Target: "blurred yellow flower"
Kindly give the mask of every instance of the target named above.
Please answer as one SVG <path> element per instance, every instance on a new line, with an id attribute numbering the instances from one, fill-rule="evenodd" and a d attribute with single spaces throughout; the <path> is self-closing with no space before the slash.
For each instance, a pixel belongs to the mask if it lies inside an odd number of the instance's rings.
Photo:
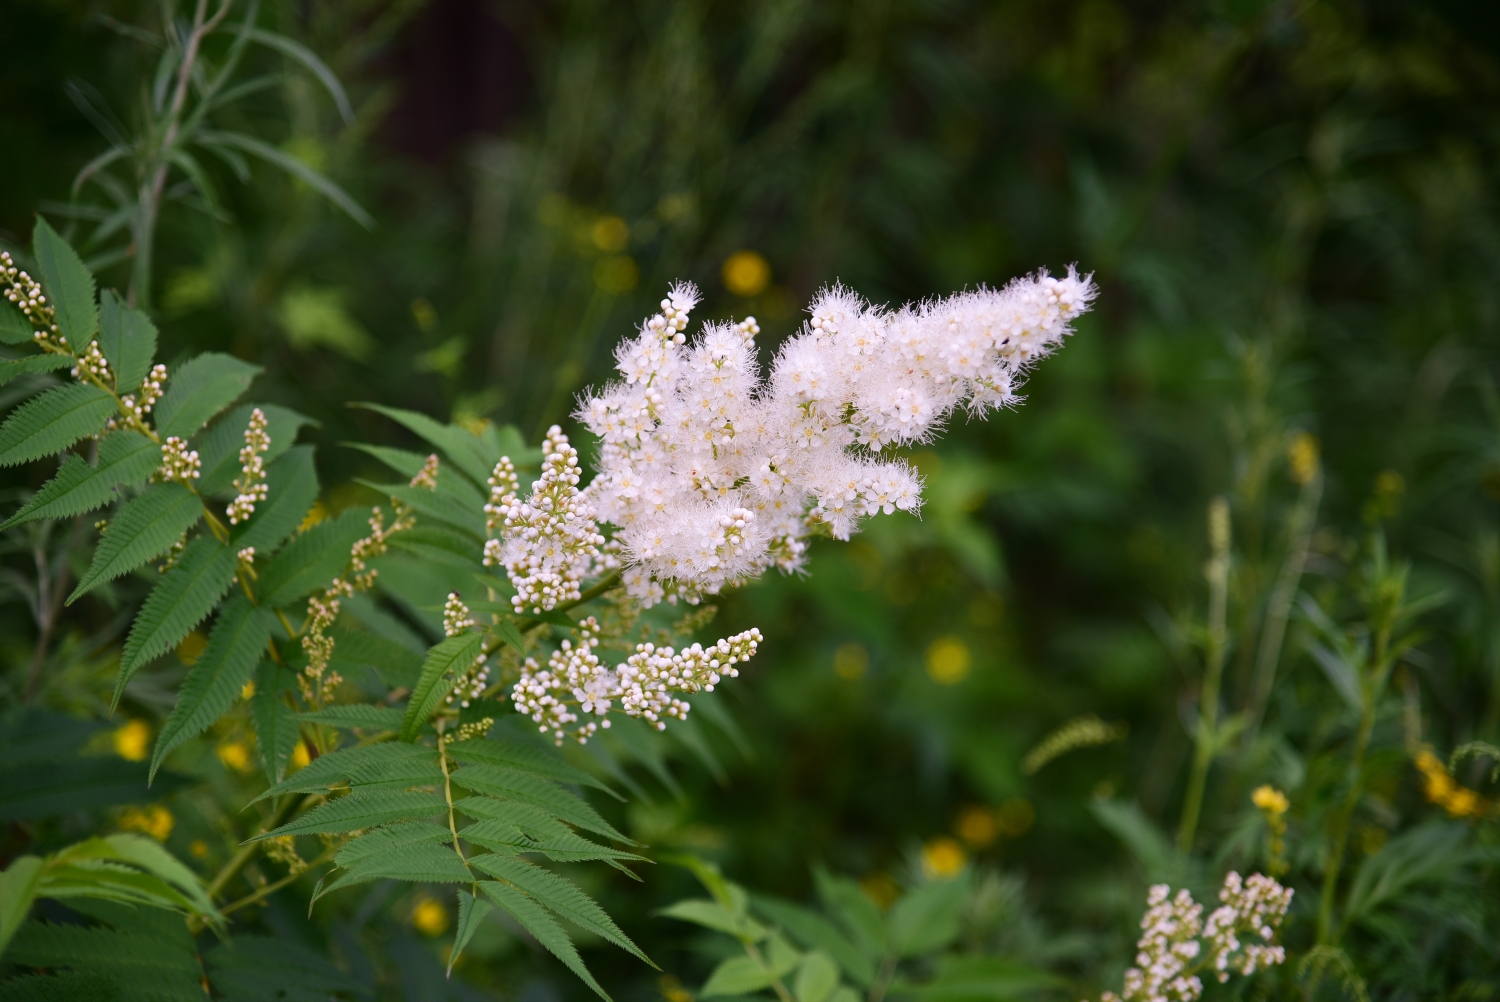
<path id="1" fill-rule="evenodd" d="M 976 849 L 984 848 L 994 842 L 999 833 L 999 822 L 994 812 L 987 807 L 974 805 L 964 808 L 959 815 L 954 830 L 964 842 Z"/>
<path id="2" fill-rule="evenodd" d="M 253 767 L 249 749 L 245 743 L 238 741 L 227 741 L 220 744 L 216 749 L 216 754 L 225 767 L 243 773 L 251 771 Z"/>
<path id="3" fill-rule="evenodd" d="M 850 641 L 839 646 L 835 652 L 833 660 L 833 667 L 838 676 L 847 680 L 859 679 L 868 669 L 869 657 L 866 648 L 857 642 Z"/>
<path id="4" fill-rule="evenodd" d="M 1256 807 L 1265 812 L 1278 815 L 1285 814 L 1289 808 L 1289 802 L 1284 793 L 1267 784 L 1256 788 L 1252 794 L 1252 801 Z"/>
<path id="5" fill-rule="evenodd" d="M 618 295 L 629 291 L 634 288 L 639 279 L 639 267 L 631 256 L 620 254 L 601 258 L 594 267 L 594 281 L 604 291 Z"/>
<path id="6" fill-rule="evenodd" d="M 290 760 L 290 771 L 298 770 L 308 765 L 310 761 L 310 755 L 304 741 L 299 740 L 294 747 Z"/>
<path id="7" fill-rule="evenodd" d="M 241 699 L 249 701 L 254 695 L 256 690 L 255 686 L 255 682 L 252 680 L 245 683 L 241 690 Z"/>
<path id="8" fill-rule="evenodd" d="M 1477 819 L 1484 817 L 1491 809 L 1490 801 L 1458 783 L 1451 775 L 1442 761 L 1428 748 L 1423 748 L 1416 754 L 1415 765 L 1423 775 L 1424 793 L 1429 801 L 1443 808 L 1450 816 Z"/>
<path id="9" fill-rule="evenodd" d="M 729 291 L 738 296 L 751 297 L 759 294 L 769 285 L 771 273 L 769 264 L 763 256 L 751 250 L 741 250 L 731 255 L 724 263 L 721 274 L 724 284 Z"/>
<path id="10" fill-rule="evenodd" d="M 948 685 L 956 684 L 964 679 L 969 672 L 971 664 L 971 655 L 967 644 L 956 636 L 945 636 L 934 641 L 927 649 L 925 660 L 926 671 L 929 677 L 939 684 Z"/>
<path id="11" fill-rule="evenodd" d="M 194 839 L 189 846 L 189 853 L 196 858 L 200 860 L 206 858 L 209 852 L 209 848 L 206 842 L 201 839 Z"/>
<path id="12" fill-rule="evenodd" d="M 443 934 L 449 927 L 450 919 L 448 911 L 441 903 L 430 897 L 424 897 L 415 906 L 411 915 L 412 925 L 426 936 L 435 937 Z"/>
<path id="13" fill-rule="evenodd" d="M 890 907 L 900 895 L 900 888 L 891 877 L 884 873 L 877 872 L 866 875 L 860 882 L 860 887 L 865 896 L 877 906 L 882 909 Z"/>
<path id="14" fill-rule="evenodd" d="M 928 841 L 922 848 L 922 866 L 924 874 L 930 879 L 949 879 L 961 872 L 967 861 L 967 856 L 962 846 L 954 839 L 944 836 L 939 836 Z"/>
<path id="15" fill-rule="evenodd" d="M 593 224 L 590 234 L 593 243 L 599 250 L 612 253 L 622 250 L 628 242 L 630 230 L 628 225 L 620 216 L 608 215 L 600 218 Z"/>
<path id="16" fill-rule="evenodd" d="M 113 735 L 113 744 L 116 754 L 129 761 L 144 761 L 148 754 L 151 732 L 150 726 L 143 720 L 135 719 L 127 722 L 116 730 Z"/>
<path id="17" fill-rule="evenodd" d="M 1319 461 L 1319 445 L 1317 439 L 1309 433 L 1301 432 L 1292 437 L 1287 450 L 1287 460 L 1291 477 L 1297 484 L 1308 484 L 1317 473 Z"/>
<path id="18" fill-rule="evenodd" d="M 202 632 L 195 630 L 187 635 L 178 645 L 176 649 L 177 656 L 182 663 L 190 666 L 194 664 L 207 646 L 207 639 Z"/>
<path id="19" fill-rule="evenodd" d="M 159 841 L 166 841 L 175 825 L 175 818 L 165 806 L 158 804 L 153 804 L 142 807 L 127 807 L 121 816 L 119 824 L 122 830 L 142 832 Z"/>

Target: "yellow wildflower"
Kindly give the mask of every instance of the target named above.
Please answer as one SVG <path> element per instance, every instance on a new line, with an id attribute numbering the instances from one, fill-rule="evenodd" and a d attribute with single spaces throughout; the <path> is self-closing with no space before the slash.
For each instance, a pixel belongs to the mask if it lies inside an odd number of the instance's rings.
<path id="1" fill-rule="evenodd" d="M 159 803 L 143 807 L 127 807 L 122 814 L 119 823 L 122 830 L 142 832 L 159 841 L 166 841 L 175 825 L 175 819 L 169 809 Z"/>
<path id="2" fill-rule="evenodd" d="M 116 754 L 129 761 L 142 761 L 146 759 L 151 736 L 151 728 L 144 720 L 135 719 L 127 722 L 116 730 L 113 735 L 113 743 Z"/>
<path id="3" fill-rule="evenodd" d="M 967 861 L 966 853 L 960 844 L 953 839 L 945 836 L 939 836 L 928 841 L 922 848 L 922 865 L 924 874 L 930 879 L 949 879 L 961 872 Z"/>
<path id="4" fill-rule="evenodd" d="M 1450 816 L 1474 819 L 1482 818 L 1491 811 L 1491 805 L 1487 799 L 1457 782 L 1451 775 L 1444 764 L 1430 749 L 1424 747 L 1416 754 L 1415 765 L 1423 775 L 1424 793 L 1429 801 L 1443 808 Z"/>
<path id="5" fill-rule="evenodd" d="M 955 826 L 955 831 L 963 841 L 973 848 L 980 849 L 993 843 L 999 833 L 999 822 L 994 812 L 987 807 L 979 806 L 969 806 L 960 813 Z"/>
<path id="6" fill-rule="evenodd" d="M 436 900 L 430 897 L 424 897 L 415 906 L 411 915 L 412 925 L 426 936 L 435 937 L 443 934 L 449 927 L 450 918 L 447 909 Z"/>
<path id="7" fill-rule="evenodd" d="M 933 681 L 943 685 L 953 685 L 963 680 L 968 674 L 971 664 L 971 653 L 964 641 L 954 636 L 945 636 L 934 641 L 927 649 L 925 661 L 926 672 Z"/>
<path id="8" fill-rule="evenodd" d="M 251 771 L 253 767 L 249 749 L 242 741 L 227 741 L 220 744 L 216 750 L 216 754 L 225 767 L 235 771 L 245 773 Z"/>

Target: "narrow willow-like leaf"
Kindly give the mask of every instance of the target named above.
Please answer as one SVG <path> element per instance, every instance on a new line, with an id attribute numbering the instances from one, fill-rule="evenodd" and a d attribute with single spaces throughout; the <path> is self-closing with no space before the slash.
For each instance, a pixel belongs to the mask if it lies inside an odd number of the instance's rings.
<path id="1" fill-rule="evenodd" d="M 274 830 L 254 837 L 249 842 L 285 835 L 315 834 L 320 832 L 341 833 L 402 820 L 421 820 L 445 812 L 447 803 L 441 794 L 383 790 L 367 792 L 358 792 L 333 800 Z"/>
<path id="2" fill-rule="evenodd" d="M 68 599 L 68 605 L 98 585 L 129 572 L 164 552 L 203 516 L 202 500 L 186 487 L 175 483 L 162 483 L 149 488 L 144 494 L 127 503 L 110 523 L 96 550 L 88 571 Z"/>
<path id="3" fill-rule="evenodd" d="M 365 857 L 352 864 L 332 882 L 320 888 L 314 899 L 342 887 L 378 879 L 395 879 L 414 882 L 451 883 L 471 883 L 475 877 L 464 865 L 451 847 L 423 841 L 416 842 Z"/>
<path id="4" fill-rule="evenodd" d="M 114 370 L 117 392 L 123 394 L 135 393 L 150 370 L 155 354 L 158 336 L 155 326 L 144 313 L 126 305 L 113 290 L 107 290 L 100 296 L 99 347 Z"/>
<path id="5" fill-rule="evenodd" d="M 569 880 L 517 857 L 496 853 L 475 856 L 470 862 L 474 867 L 519 887 L 564 919 L 605 939 L 654 967 L 654 962 L 635 945 L 593 899 Z"/>
<path id="6" fill-rule="evenodd" d="M 272 464 L 267 472 L 267 498 L 257 504 L 255 512 L 248 522 L 234 530 L 230 545 L 236 549 L 249 546 L 266 553 L 273 552 L 300 524 L 317 498 L 320 487 L 313 459 L 313 447 L 297 445 Z"/>
<path id="7" fill-rule="evenodd" d="M 201 455 L 202 465 L 197 486 L 201 494 L 212 495 L 229 489 L 241 470 L 239 454 L 244 444 L 244 435 L 253 411 L 258 407 L 266 417 L 266 433 L 270 439 L 269 447 L 262 457 L 264 463 L 269 465 L 294 445 L 301 428 L 315 423 L 312 419 L 288 408 L 272 404 L 252 404 L 240 405 L 225 413 L 195 438 L 195 448 Z"/>
<path id="8" fill-rule="evenodd" d="M 27 503 L 1 526 L 0 530 L 37 519 L 61 519 L 92 511 L 115 499 L 121 486 L 133 487 L 143 483 L 160 465 L 161 447 L 136 431 L 121 430 L 107 434 L 100 443 L 97 465 L 91 466 L 75 453 L 65 456 L 57 475 L 41 487 Z"/>
<path id="9" fill-rule="evenodd" d="M 422 821 L 405 821 L 374 828 L 356 837 L 339 848 L 334 857 L 335 864 L 342 868 L 349 868 L 366 858 L 393 851 L 416 843 L 437 842 L 447 843 L 451 838 L 449 830 L 444 826 Z M 445 848 L 446 853 L 452 854 L 452 848 Z"/>
<path id="10" fill-rule="evenodd" d="M 402 484 L 381 484 L 357 478 L 356 482 L 386 496 L 396 499 L 426 517 L 440 521 L 462 531 L 477 542 L 484 539 L 485 524 L 482 509 L 466 506 L 453 496 L 439 491 L 433 491 Z"/>
<path id="11" fill-rule="evenodd" d="M 85 437 L 96 434 L 103 429 L 105 422 L 117 412 L 113 396 L 93 385 L 74 383 L 52 389 L 22 404 L 0 426 L 0 466 L 12 466 L 61 452 Z"/>
<path id="12" fill-rule="evenodd" d="M 485 765 L 467 765 L 453 773 L 453 781 L 472 791 L 539 807 L 572 824 L 627 844 L 633 844 L 605 820 L 584 800 L 548 780 L 509 768 Z"/>
<path id="13" fill-rule="evenodd" d="M 167 391 L 155 408 L 158 433 L 164 438 L 171 436 L 188 438 L 198 431 L 212 416 L 231 404 L 248 388 L 252 380 L 262 371 L 260 367 L 221 353 L 205 353 L 188 361 L 169 376 Z"/>
<path id="14" fill-rule="evenodd" d="M 323 755 L 291 776 L 264 792 L 257 800 L 290 792 L 307 793 L 326 792 L 336 785 L 346 782 L 355 785 L 399 782 L 409 786 L 441 784 L 443 779 L 436 751 L 430 747 L 398 742 L 383 742 L 343 749 Z"/>
<path id="15" fill-rule="evenodd" d="M 482 892 L 509 914 L 545 948 L 560 960 L 602 998 L 609 1000 L 610 996 L 600 987 L 586 967 L 566 931 L 543 907 L 515 887 L 498 881 L 482 881 L 478 885 Z"/>
<path id="16" fill-rule="evenodd" d="M 469 632 L 446 638 L 431 649 L 424 662 L 421 674 L 413 690 L 401 731 L 401 740 L 408 742 L 415 741 L 422 727 L 456 684 L 457 678 L 472 665 L 482 648 L 483 636 L 477 633 Z"/>
<path id="17" fill-rule="evenodd" d="M 272 621 L 268 613 L 238 595 L 224 606 L 209 636 L 208 644 L 183 681 L 177 703 L 164 726 L 156 744 L 151 763 L 151 775 L 155 774 L 165 756 L 180 745 L 208 728 L 239 698 L 245 683 L 251 680 L 255 667 L 266 652 Z"/>
<path id="18" fill-rule="evenodd" d="M 23 313 L 18 308 L 0 296 L 0 342 L 13 345 L 34 343 L 34 329 Z"/>
<path id="19" fill-rule="evenodd" d="M 449 755 L 462 763 L 495 765 L 524 771 L 558 782 L 589 786 L 610 794 L 618 800 L 624 799 L 604 783 L 570 764 L 558 754 L 548 749 L 495 739 L 459 742 L 450 748 Z"/>
<path id="20" fill-rule="evenodd" d="M 263 603 L 269 606 L 281 606 L 328 586 L 332 579 L 345 571 L 353 543 L 369 534 L 368 520 L 372 509 L 361 507 L 346 510 L 334 518 L 319 522 L 296 536 L 274 556 L 259 574 L 259 589 Z"/>
<path id="21" fill-rule="evenodd" d="M 135 619 L 122 654 L 114 699 L 117 703 L 124 686 L 138 669 L 177 644 L 213 610 L 233 580 L 237 560 L 233 551 L 206 535 L 191 542 L 174 565 L 155 586 Z"/>
<path id="22" fill-rule="evenodd" d="M 300 722 L 298 716 L 284 701 L 282 694 L 292 683 L 291 673 L 270 661 L 261 661 L 256 673 L 255 692 L 251 700 L 251 715 L 263 767 L 270 783 L 275 784 L 282 779 L 300 736 Z"/>
<path id="23" fill-rule="evenodd" d="M 67 337 L 75 350 L 81 353 L 94 338 L 98 323 L 94 278 L 75 251 L 44 219 L 38 216 L 33 235 L 33 249 L 42 285 L 53 307 L 57 325 Z"/>
<path id="24" fill-rule="evenodd" d="M 359 703 L 355 704 L 329 706 L 315 712 L 298 714 L 298 719 L 307 722 L 326 724 L 342 728 L 360 728 L 373 730 L 394 731 L 400 728 L 405 712 L 402 708 Z"/>
<path id="25" fill-rule="evenodd" d="M 29 373 L 48 372 L 71 367 L 75 362 L 71 356 L 59 354 L 42 354 L 28 356 L 18 359 L 0 362 L 0 386 L 18 377 Z"/>
<path id="26" fill-rule="evenodd" d="M 355 405 L 373 411 L 398 422 L 442 451 L 451 462 L 462 471 L 478 486 L 486 485 L 497 457 L 489 459 L 484 443 L 464 429 L 451 425 L 444 425 L 424 414 L 370 403 Z"/>
<path id="27" fill-rule="evenodd" d="M 461 888 L 458 892 L 458 904 L 459 918 L 454 942 L 449 956 L 447 972 L 450 977 L 454 965 L 475 932 L 493 909 L 492 902 L 482 897 L 477 897 Z"/>
<path id="28" fill-rule="evenodd" d="M 291 174 L 327 198 L 367 229 L 374 229 L 374 220 L 348 193 L 325 175 L 282 150 L 253 136 L 241 133 L 199 129 L 194 140 L 201 145 L 213 147 L 227 147 L 248 153 Z"/>

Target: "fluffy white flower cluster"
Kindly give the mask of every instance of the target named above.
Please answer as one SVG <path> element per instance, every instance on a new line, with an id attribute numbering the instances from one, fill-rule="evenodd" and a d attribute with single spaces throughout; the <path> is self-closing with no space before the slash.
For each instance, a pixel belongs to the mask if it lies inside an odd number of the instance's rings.
<path id="1" fill-rule="evenodd" d="M 692 600 L 772 567 L 799 568 L 806 550 L 801 538 L 821 529 L 842 540 L 855 531 L 859 517 L 921 507 L 921 480 L 905 462 L 876 458 L 880 449 L 927 440 L 960 405 L 976 415 L 1017 402 L 1014 390 L 1029 365 L 1056 347 L 1096 294 L 1090 279 L 1071 270 L 1060 278 L 1041 273 L 995 290 L 987 289 L 895 310 L 874 307 L 840 286 L 824 292 L 813 302 L 811 321 L 779 351 L 768 382 L 761 377 L 753 340 L 756 324 L 709 324 L 691 345 L 684 333 L 698 294 L 691 285 L 678 285 L 637 335 L 621 344 L 615 355 L 623 380 L 584 400 L 578 416 L 602 441 L 599 475 L 588 489 L 598 519 L 617 525 L 627 564 L 626 588 L 646 604 L 680 595 Z"/>
<path id="2" fill-rule="evenodd" d="M 523 503 L 516 498 L 514 469 L 507 457 L 502 457 L 491 478 L 491 502 L 486 507 L 487 522 L 500 518 L 503 538 L 487 540 L 484 550 L 485 565 L 503 564 L 517 593 L 511 600 L 516 612 L 551 610 L 560 603 L 579 599 L 581 581 L 597 569 L 612 566 L 612 558 L 601 549 L 606 541 L 599 532 L 588 497 L 578 487 L 580 476 L 577 453 L 559 427 L 552 426 L 544 439 L 542 477 L 533 485 L 530 497 Z"/>
<path id="3" fill-rule="evenodd" d="M 611 727 L 607 715 L 616 704 L 627 715 L 644 719 L 657 729 L 664 730 L 666 717 L 685 720 L 691 705 L 672 694 L 710 691 L 725 677 L 738 677 L 738 665 L 753 657 L 762 638 L 756 628 L 719 641 L 705 649 L 696 643 L 679 653 L 672 648 L 640 643 L 626 662 L 611 669 L 603 665 L 594 650 L 598 640 L 598 623 L 592 616 L 579 625 L 576 644 L 567 639 L 550 656 L 545 670 L 533 659 L 527 657 L 511 697 L 517 711 L 530 716 L 543 734 L 552 733 L 559 746 L 572 724 L 574 737 L 583 744 L 601 728 Z M 598 718 L 579 723 L 581 713 Z"/>
<path id="4" fill-rule="evenodd" d="M 1221 983 L 1228 980 L 1230 971 L 1247 975 L 1285 961 L 1284 948 L 1271 944 L 1289 906 L 1293 892 L 1270 878 L 1257 873 L 1244 882 L 1237 872 L 1229 872 L 1219 895 L 1222 904 L 1204 924 L 1201 907 L 1186 889 L 1179 890 L 1174 897 L 1168 884 L 1152 885 L 1148 895 L 1148 909 L 1141 919 L 1142 935 L 1137 944 L 1136 966 L 1125 971 L 1122 996 L 1105 991 L 1101 1002 L 1195 1002 L 1202 997 L 1203 985 L 1196 972 L 1210 966 Z M 1264 944 L 1241 944 L 1240 934 L 1258 935 Z M 1206 957 L 1198 959 L 1204 951 L 1200 936 L 1209 942 Z"/>

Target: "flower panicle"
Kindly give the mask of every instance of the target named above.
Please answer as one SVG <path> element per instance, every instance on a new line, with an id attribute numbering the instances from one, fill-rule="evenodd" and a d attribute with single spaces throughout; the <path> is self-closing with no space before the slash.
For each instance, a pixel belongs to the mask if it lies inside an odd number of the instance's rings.
<path id="1" fill-rule="evenodd" d="M 269 491 L 265 479 L 264 454 L 270 449 L 271 439 L 266 430 L 267 418 L 259 407 L 252 411 L 244 436 L 244 444 L 239 453 L 241 471 L 233 485 L 238 493 L 226 510 L 231 525 L 236 525 L 248 519 L 254 512 L 257 504 L 265 500 Z"/>

